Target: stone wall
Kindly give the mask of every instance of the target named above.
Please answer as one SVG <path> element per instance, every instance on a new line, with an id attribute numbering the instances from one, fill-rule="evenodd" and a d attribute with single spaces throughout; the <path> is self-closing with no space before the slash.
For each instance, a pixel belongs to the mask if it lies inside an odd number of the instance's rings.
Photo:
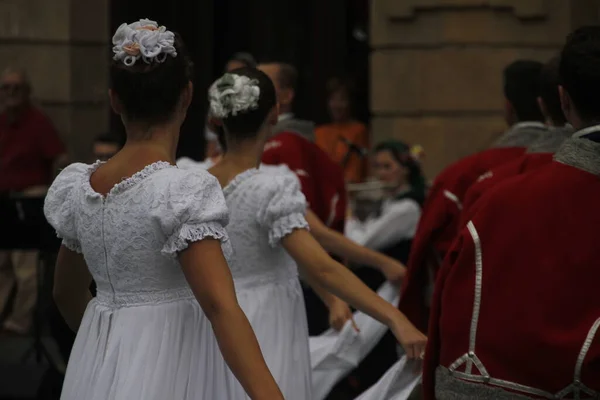
<path id="1" fill-rule="evenodd" d="M 21 67 L 27 70 L 32 81 L 34 101 L 51 117 L 68 147 L 73 159 L 87 159 L 93 137 L 108 129 L 107 89 L 108 19 L 108 0 L 0 0 L 0 70 L 8 66 Z"/>
<path id="2" fill-rule="evenodd" d="M 431 178 L 451 162 L 487 146 L 506 128 L 503 117 L 502 70 L 508 63 L 520 57 L 545 61 L 557 53 L 567 34 L 575 27 L 585 24 L 599 22 L 598 0 L 371 0 L 371 86 L 372 138 L 374 143 L 391 136 L 424 146 L 426 154 L 424 165 L 427 174 Z"/>

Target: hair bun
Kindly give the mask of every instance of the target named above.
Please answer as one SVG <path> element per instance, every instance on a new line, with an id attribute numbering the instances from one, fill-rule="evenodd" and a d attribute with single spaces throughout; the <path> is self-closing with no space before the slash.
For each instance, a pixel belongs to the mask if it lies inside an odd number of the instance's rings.
<path id="1" fill-rule="evenodd" d="M 175 46 L 175 34 L 167 29 L 163 26 L 159 26 L 157 22 L 147 19 L 140 19 L 139 21 L 129 24 L 124 23 L 117 29 L 112 39 L 114 58 L 115 61 L 121 61 L 127 66 L 132 66 L 140 59 L 149 64 L 153 62 L 163 63 L 169 55 L 173 57 L 177 57 L 177 52 Z"/>
<path id="2" fill-rule="evenodd" d="M 226 73 L 210 86 L 209 93 L 210 110 L 212 116 L 223 119 L 232 115 L 234 116 L 241 112 L 246 112 L 250 110 L 257 109 L 259 105 L 258 102 L 260 95 L 260 88 L 257 80 L 244 76 L 230 73 Z"/>

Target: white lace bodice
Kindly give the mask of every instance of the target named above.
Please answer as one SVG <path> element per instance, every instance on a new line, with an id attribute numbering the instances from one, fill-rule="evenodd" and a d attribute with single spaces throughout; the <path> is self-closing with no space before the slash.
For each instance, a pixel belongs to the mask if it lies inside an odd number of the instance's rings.
<path id="1" fill-rule="evenodd" d="M 306 200 L 300 189 L 299 181 L 291 171 L 265 171 L 254 169 L 240 174 L 223 189 L 230 214 L 230 223 L 228 230 L 235 253 L 230 264 L 237 290 L 272 283 L 283 283 L 296 278 L 298 274 L 296 264 L 280 244 L 280 240 L 296 229 L 307 229 L 308 225 L 304 217 L 306 210 Z"/>
<path id="2" fill-rule="evenodd" d="M 188 243 L 210 237 L 221 240 L 224 253 L 230 257 L 231 247 L 224 227 L 228 220 L 228 211 L 218 182 L 213 176 L 202 170 L 181 170 L 165 162 L 154 163 L 116 185 L 104 196 L 94 191 L 90 185 L 90 175 L 102 164 L 98 161 L 95 165 L 73 164 L 63 170 L 52 184 L 45 202 L 44 211 L 47 218 L 67 248 L 82 253 L 97 285 L 97 300 L 113 307 L 161 302 L 193 296 L 176 259 L 177 253 L 187 248 Z"/>

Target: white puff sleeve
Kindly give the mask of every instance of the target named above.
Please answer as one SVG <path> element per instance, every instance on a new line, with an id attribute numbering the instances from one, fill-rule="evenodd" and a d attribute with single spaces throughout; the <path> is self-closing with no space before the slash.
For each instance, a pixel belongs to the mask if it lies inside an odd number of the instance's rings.
<path id="1" fill-rule="evenodd" d="M 280 174 L 268 174 L 268 187 L 264 192 L 265 197 L 264 205 L 260 210 L 258 214 L 258 221 L 261 226 L 268 230 L 269 240 L 269 244 L 273 247 L 277 246 L 282 239 L 297 229 L 308 229 L 308 225 L 305 216 L 307 206 L 305 197 L 300 189 L 300 184 L 298 180 L 294 175 Z"/>
<path id="2" fill-rule="evenodd" d="M 80 197 L 78 195 L 81 189 L 83 180 L 89 176 L 89 172 L 90 166 L 80 163 L 76 163 L 70 165 L 61 171 L 49 189 L 44 202 L 44 213 L 47 220 L 55 230 L 58 237 L 62 239 L 62 244 L 70 250 L 80 253 L 82 252 L 77 232 L 77 222 Z"/>
<path id="3" fill-rule="evenodd" d="M 162 227 L 167 239 L 161 251 L 163 255 L 175 256 L 187 248 L 190 242 L 194 242 L 209 238 L 220 240 L 224 256 L 229 259 L 233 252 L 225 227 L 229 221 L 228 209 L 220 185 L 216 178 L 205 171 L 194 169 L 195 170 L 180 171 L 179 175 L 168 184 L 167 202 L 159 217 Z"/>

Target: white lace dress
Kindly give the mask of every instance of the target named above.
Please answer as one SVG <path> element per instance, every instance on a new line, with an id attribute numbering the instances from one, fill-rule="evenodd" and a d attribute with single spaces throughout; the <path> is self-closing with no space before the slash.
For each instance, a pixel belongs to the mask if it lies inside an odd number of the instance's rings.
<path id="1" fill-rule="evenodd" d="M 253 169 L 239 175 L 223 189 L 230 213 L 229 233 L 234 252 L 230 265 L 234 278 L 238 299 L 255 332 L 268 366 L 287 400 L 312 400 L 311 385 L 311 368 L 308 341 L 308 331 L 305 307 L 296 264 L 281 245 L 281 240 L 295 229 L 309 227 L 305 219 L 306 203 L 304 196 L 301 192 L 298 180 L 291 172 L 280 174 Z M 235 383 L 233 389 L 236 394 L 233 398 L 245 398 L 239 384 Z"/>
<path id="2" fill-rule="evenodd" d="M 61 400 L 195 400 L 238 399 L 229 395 L 231 374 L 222 357 L 210 325 L 187 284 L 176 256 L 192 242 L 208 237 L 219 239 L 226 254 L 230 255 L 231 247 L 224 227 L 228 219 L 227 207 L 217 180 L 202 170 L 184 171 L 163 162 L 150 165 L 138 173 L 116 185 L 106 197 L 94 192 L 89 183 L 90 174 L 100 165 L 73 164 L 62 171 L 49 190 L 45 205 L 45 215 L 69 249 L 82 253 L 97 285 L 97 296 L 87 306 L 69 361 Z"/>

